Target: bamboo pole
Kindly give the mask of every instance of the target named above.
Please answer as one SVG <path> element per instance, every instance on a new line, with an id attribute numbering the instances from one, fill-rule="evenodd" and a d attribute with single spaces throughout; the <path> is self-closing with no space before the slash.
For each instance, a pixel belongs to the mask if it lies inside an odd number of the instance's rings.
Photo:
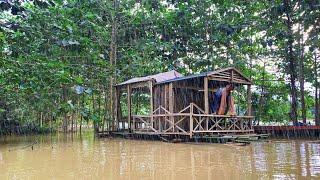
<path id="1" fill-rule="evenodd" d="M 252 109 L 251 111 L 252 107 L 251 100 L 251 85 L 247 85 L 247 112 L 248 110 L 247 115 L 250 116 L 251 116 L 252 112 L 251 113 Z M 250 123 L 249 123 L 250 125 L 251 130 L 252 128 L 252 119 L 250 119 Z"/>
<path id="2" fill-rule="evenodd" d="M 151 81 L 149 81 L 149 85 L 150 97 L 150 113 L 151 125 L 153 129 L 153 123 L 154 125 L 153 120 L 153 105 L 154 107 L 153 102 L 153 82 Z"/>
<path id="3" fill-rule="evenodd" d="M 247 112 L 248 110 L 247 115 L 250 116 L 251 116 L 252 113 L 251 112 L 252 107 L 251 102 L 251 95 L 252 97 L 251 92 L 251 85 L 247 85 Z"/>
<path id="4" fill-rule="evenodd" d="M 209 114 L 209 101 L 208 97 L 209 99 L 208 94 L 208 77 L 205 77 L 204 80 L 204 97 L 205 111 L 206 114 Z"/>
<path id="5" fill-rule="evenodd" d="M 231 70 L 231 80 L 230 78 L 231 83 L 233 83 L 234 77 L 234 72 L 235 71 Z"/>
<path id="6" fill-rule="evenodd" d="M 164 89 L 164 100 L 165 98 L 164 103 L 164 107 L 167 111 L 168 110 L 169 102 L 169 85 L 167 84 L 165 84 Z M 167 121 L 164 121 L 164 129 L 168 128 L 167 127 Z M 166 118 L 165 116 L 164 119 Z"/>
<path id="7" fill-rule="evenodd" d="M 205 110 L 205 114 L 209 114 L 209 100 L 208 85 L 208 77 L 205 77 L 204 80 L 204 94 Z M 210 118 L 206 117 L 206 129 L 210 128 L 208 127 L 209 125 L 209 119 Z"/>
<path id="8" fill-rule="evenodd" d="M 173 83 L 170 83 L 169 86 L 169 111 L 171 114 L 174 113 L 174 96 L 173 87 Z M 172 116 L 170 116 L 170 120 L 172 123 L 173 133 L 174 131 L 174 117 Z"/>
<path id="9" fill-rule="evenodd" d="M 194 105 L 192 104 L 191 103 L 190 112 L 190 121 L 189 126 L 190 124 L 189 131 L 190 138 L 192 138 L 193 132 L 193 109 Z"/>
<path id="10" fill-rule="evenodd" d="M 127 99 L 128 113 L 128 128 L 130 131 L 131 127 L 131 86 L 129 85 L 127 85 Z"/>

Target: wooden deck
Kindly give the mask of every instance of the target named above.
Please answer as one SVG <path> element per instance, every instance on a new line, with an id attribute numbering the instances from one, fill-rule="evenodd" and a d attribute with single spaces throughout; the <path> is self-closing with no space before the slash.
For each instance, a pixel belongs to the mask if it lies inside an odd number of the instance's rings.
<path id="1" fill-rule="evenodd" d="M 182 133 L 178 134 L 168 134 L 140 132 L 132 132 L 124 131 L 120 132 L 108 131 L 110 132 L 105 131 L 104 132 L 100 132 L 98 133 L 98 137 L 102 138 L 107 137 L 112 137 L 128 139 L 149 140 L 157 140 L 170 143 L 190 143 L 194 142 L 198 144 L 199 143 L 228 143 L 239 144 L 244 145 L 249 144 L 253 141 L 262 141 L 268 138 L 270 134 L 253 134 L 255 133 L 247 134 L 227 134 L 223 135 L 219 134 L 210 134 L 212 135 L 204 134 L 196 134 L 190 138 L 187 134 L 187 136 Z"/>

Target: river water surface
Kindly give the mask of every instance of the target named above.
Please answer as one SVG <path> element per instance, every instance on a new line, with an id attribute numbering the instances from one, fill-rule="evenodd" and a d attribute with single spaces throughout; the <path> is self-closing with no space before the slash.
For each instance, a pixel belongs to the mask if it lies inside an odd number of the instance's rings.
<path id="1" fill-rule="evenodd" d="M 271 142 L 256 142 L 246 146 L 240 146 L 221 144 L 176 144 L 154 141 L 148 141 L 117 139 L 95 139 L 91 132 L 81 135 L 68 135 L 13 137 L 0 137 L 0 179 L 127 179 L 177 179 L 181 180 L 194 179 L 320 179 L 320 143 L 308 140 L 271 140 Z"/>

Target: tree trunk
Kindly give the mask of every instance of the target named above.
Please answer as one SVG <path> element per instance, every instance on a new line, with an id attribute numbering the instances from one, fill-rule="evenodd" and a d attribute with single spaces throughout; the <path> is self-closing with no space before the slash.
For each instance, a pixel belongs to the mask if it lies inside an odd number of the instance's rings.
<path id="1" fill-rule="evenodd" d="M 100 92 L 97 100 L 98 102 L 97 101 L 98 105 L 98 109 L 97 107 L 99 119 L 101 120 L 102 117 L 101 112 L 101 90 L 100 85 L 98 85 L 99 91 Z M 102 126 L 101 128 L 103 132 L 104 129 L 104 121 Z"/>
<path id="2" fill-rule="evenodd" d="M 288 30 L 287 34 L 288 33 L 287 49 L 286 59 L 288 63 L 289 61 L 289 67 L 288 67 L 290 78 L 290 84 L 291 104 L 291 108 L 290 117 L 294 124 L 296 124 L 298 120 L 297 119 L 297 89 L 295 83 L 295 82 L 297 78 L 296 69 L 296 65 L 294 56 L 293 47 L 294 39 L 292 29 L 293 24 L 291 16 L 291 11 L 292 8 L 290 4 L 290 0 L 284 0 L 284 4 L 287 12 L 286 13 L 286 23 Z"/>
<path id="3" fill-rule="evenodd" d="M 263 72 L 262 83 L 261 88 L 261 92 L 259 100 L 258 113 L 259 117 L 258 115 L 258 120 L 257 124 L 258 126 L 261 120 L 262 114 L 263 99 L 264 101 L 263 97 L 264 99 L 265 84 L 265 80 L 266 68 L 266 64 L 264 61 L 263 69 L 264 67 Z"/>
<path id="4" fill-rule="evenodd" d="M 300 90 L 301 108 L 303 124 L 304 122 L 306 125 L 306 109 L 305 100 L 305 96 L 304 79 L 305 81 L 304 72 L 304 49 L 303 36 L 303 32 L 304 30 L 303 25 L 302 27 L 300 22 L 298 27 L 299 41 L 299 78 Z M 301 1 L 299 1 L 299 9 L 301 9 Z"/>
<path id="5" fill-rule="evenodd" d="M 96 107 L 95 102 L 96 104 L 94 94 L 92 91 L 92 112 L 95 116 L 96 114 Z M 97 122 L 96 123 L 96 119 L 94 119 L 93 122 L 94 128 L 94 132 L 97 133 L 99 132 L 99 126 Z"/>
<path id="6" fill-rule="evenodd" d="M 107 113 L 108 105 L 108 92 L 107 90 L 108 86 L 106 85 L 104 85 L 104 121 L 106 125 L 104 126 L 106 126 L 106 130 L 108 131 L 110 130 L 109 128 L 110 124 L 109 126 L 108 115 L 108 111 Z"/>
<path id="7" fill-rule="evenodd" d="M 317 64 L 318 66 L 317 61 L 317 55 L 315 51 L 314 56 L 314 69 L 315 85 L 315 108 L 314 106 L 315 110 L 315 123 L 316 125 L 320 125 L 319 108 L 319 89 L 318 85 L 319 86 L 317 78 L 318 77 Z"/>
<path id="8" fill-rule="evenodd" d="M 81 135 L 82 130 L 83 116 L 81 113 L 80 120 L 80 124 L 79 131 Z M 84 94 L 82 94 L 81 97 L 81 106 L 83 112 L 85 108 L 84 107 Z"/>
<path id="9" fill-rule="evenodd" d="M 316 125 L 320 125 L 319 118 L 319 99 L 318 101 L 319 97 L 317 96 L 319 96 L 318 92 L 318 88 L 316 84 L 315 89 L 315 108 L 314 106 L 315 110 L 315 123 Z"/>
<path id="10" fill-rule="evenodd" d="M 68 112 L 67 114 L 66 109 L 64 109 L 64 113 L 63 126 L 63 131 L 66 132 L 67 132 L 67 126 L 68 114 L 67 116 Z M 63 99 L 63 103 L 66 103 L 67 101 L 67 89 L 64 85 L 63 88 L 63 95 L 62 93 Z"/>
<path id="11" fill-rule="evenodd" d="M 110 64 L 112 68 L 112 74 L 110 78 L 110 87 L 109 93 L 110 91 L 109 98 L 109 108 L 110 106 L 109 112 L 111 116 L 111 119 L 114 120 L 114 111 L 113 107 L 114 103 L 114 97 L 113 86 L 116 81 L 116 74 L 115 67 L 116 69 L 117 51 L 117 16 L 118 0 L 114 0 L 113 2 L 114 14 L 112 18 L 112 30 L 111 35 L 110 54 Z M 114 125 L 114 123 L 111 124 Z"/>

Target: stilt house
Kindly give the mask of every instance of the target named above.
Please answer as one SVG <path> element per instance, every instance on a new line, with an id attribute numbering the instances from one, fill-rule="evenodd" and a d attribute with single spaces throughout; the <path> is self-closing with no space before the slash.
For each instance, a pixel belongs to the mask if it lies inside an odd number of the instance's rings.
<path id="1" fill-rule="evenodd" d="M 252 84 L 251 80 L 243 75 L 240 71 L 234 68 L 227 68 L 199 74 L 187 76 L 183 76 L 179 73 L 175 71 L 170 71 L 149 76 L 130 79 L 115 86 L 116 92 L 116 125 L 118 129 L 126 129 L 133 133 L 139 134 L 176 135 L 186 135 L 192 137 L 198 134 L 244 134 L 253 133 L 251 110 L 251 93 L 250 88 Z M 213 94 L 218 88 L 225 87 L 228 83 L 232 83 L 236 86 L 246 86 L 247 106 L 246 112 L 242 115 L 237 115 L 233 116 L 212 114 L 210 108 L 210 104 L 214 101 Z M 149 113 L 141 115 L 133 113 L 132 100 L 132 93 L 133 91 L 148 94 Z M 121 105 L 121 101 L 123 95 L 127 96 L 122 104 L 126 104 L 126 110 Z"/>

